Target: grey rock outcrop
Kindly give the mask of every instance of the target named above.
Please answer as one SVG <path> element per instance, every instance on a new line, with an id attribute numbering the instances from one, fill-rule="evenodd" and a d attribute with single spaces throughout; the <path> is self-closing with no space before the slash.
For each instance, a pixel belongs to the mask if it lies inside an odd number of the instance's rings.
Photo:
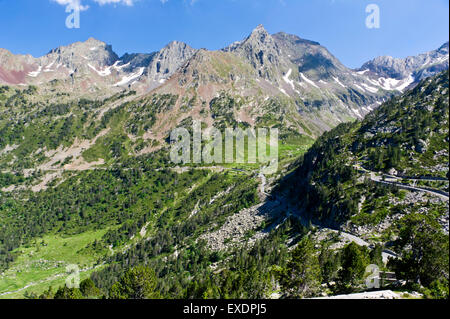
<path id="1" fill-rule="evenodd" d="M 146 71 L 147 77 L 151 80 L 155 81 L 166 80 L 172 75 L 198 51 L 183 42 L 173 41 L 166 46 L 154 55 Z"/>

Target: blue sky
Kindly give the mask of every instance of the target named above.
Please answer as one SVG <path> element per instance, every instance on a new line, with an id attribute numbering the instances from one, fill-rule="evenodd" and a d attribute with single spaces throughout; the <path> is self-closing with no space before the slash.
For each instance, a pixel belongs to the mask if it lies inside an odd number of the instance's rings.
<path id="1" fill-rule="evenodd" d="M 35 56 L 45 55 L 52 48 L 93 37 L 111 44 L 118 55 L 135 52 L 150 52 L 158 50 L 172 40 L 183 41 L 196 48 L 218 49 L 245 37 L 259 24 L 263 24 L 270 33 L 282 31 L 320 42 L 348 67 L 358 67 L 368 60 L 380 55 L 391 55 L 395 57 L 403 57 L 420 53 L 437 48 L 449 39 L 449 0 L 443 0 L 170 0 L 0 0 L 0 46 L 16 53 L 29 53 Z M 68 29 L 65 25 L 66 16 L 65 7 L 67 2 L 80 2 L 84 9 L 81 13 L 81 24 L 79 29 Z M 365 7 L 372 2 L 380 7 L 380 29 L 368 29 L 365 24 L 366 16 Z"/>

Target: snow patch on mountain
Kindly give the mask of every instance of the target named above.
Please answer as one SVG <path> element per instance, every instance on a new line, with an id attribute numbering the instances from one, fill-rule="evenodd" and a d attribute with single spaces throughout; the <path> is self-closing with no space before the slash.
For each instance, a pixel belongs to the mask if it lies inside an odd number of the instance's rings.
<path id="1" fill-rule="evenodd" d="M 396 90 L 398 90 L 398 91 L 402 92 L 411 84 L 416 80 L 414 78 L 411 73 L 407 79 L 406 79 L 404 83 L 397 87 Z"/>
<path id="2" fill-rule="evenodd" d="M 289 96 L 285 90 L 281 88 L 279 88 L 280 91 L 287 96 Z"/>
<path id="3" fill-rule="evenodd" d="M 309 79 L 302 73 L 300 73 L 301 76 L 304 81 L 315 87 L 319 89 L 319 88 L 314 82 Z"/>
<path id="4" fill-rule="evenodd" d="M 44 72 L 52 72 L 55 71 L 51 69 L 55 62 L 54 60 L 53 62 L 46 66 L 44 70 Z"/>
<path id="5" fill-rule="evenodd" d="M 114 86 L 119 86 L 124 85 L 140 77 L 143 73 L 145 69 L 145 67 L 142 67 L 138 70 L 139 71 L 128 76 L 124 76 L 121 81 L 120 81 L 113 85 Z"/>
<path id="6" fill-rule="evenodd" d="M 415 80 L 412 74 L 411 74 L 405 79 L 400 80 L 393 78 L 389 78 L 381 77 L 376 81 L 369 79 L 367 80 L 373 84 L 379 86 L 384 89 L 387 90 L 396 90 L 400 92 L 403 92 L 408 86 L 412 84 Z"/>
<path id="7" fill-rule="evenodd" d="M 100 71 L 95 68 L 95 67 L 90 64 L 87 65 L 99 75 L 103 77 L 106 76 L 110 75 L 111 73 L 111 67 L 108 67 L 104 70 L 100 70 Z"/>
<path id="8" fill-rule="evenodd" d="M 364 83 L 361 83 L 362 86 L 364 86 L 364 88 L 368 91 L 372 93 L 377 93 L 378 91 L 378 89 L 370 86 Z"/>
<path id="9" fill-rule="evenodd" d="M 366 69 L 361 71 L 355 72 L 360 75 L 363 75 L 371 70 L 368 69 Z"/>
<path id="10" fill-rule="evenodd" d="M 364 88 L 355 83 L 353 85 L 357 88 L 364 92 L 366 91 Z"/>
<path id="11" fill-rule="evenodd" d="M 283 76 L 283 80 L 292 87 L 293 90 L 295 90 L 295 88 L 293 80 L 289 79 L 290 76 L 292 72 L 292 69 L 288 69 L 290 70 L 285 74 L 287 75 Z"/>
<path id="12" fill-rule="evenodd" d="M 346 88 L 346 86 L 340 82 L 340 81 L 337 77 L 333 77 L 336 83 L 343 87 L 344 88 Z"/>
<path id="13" fill-rule="evenodd" d="M 42 70 L 42 66 L 40 66 L 39 65 L 38 70 L 34 71 L 28 73 L 28 76 L 32 77 L 36 77 L 40 74 Z"/>
<path id="14" fill-rule="evenodd" d="M 113 66 L 115 69 L 119 71 L 123 69 L 124 68 L 128 67 L 130 64 L 131 63 L 127 63 L 123 65 L 118 66 L 118 64 L 122 62 L 123 61 L 116 61 Z"/>

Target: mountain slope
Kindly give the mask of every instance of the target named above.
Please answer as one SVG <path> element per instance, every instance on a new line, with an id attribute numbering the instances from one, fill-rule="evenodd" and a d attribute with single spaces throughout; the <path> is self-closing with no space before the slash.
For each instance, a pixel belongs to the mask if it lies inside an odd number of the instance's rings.
<path id="1" fill-rule="evenodd" d="M 448 96 L 449 90 L 448 70 L 437 76 L 423 80 L 416 88 L 384 104 L 361 121 L 343 124 L 321 136 L 305 155 L 304 160 L 286 185 L 296 190 L 291 193 L 299 202 L 299 210 L 304 212 L 315 221 L 335 227 L 344 227 L 355 231 L 354 227 L 365 226 L 358 230 L 368 236 L 373 236 L 373 226 L 378 237 L 386 236 L 392 228 L 393 221 L 410 212 L 419 210 L 435 213 L 444 230 L 448 233 L 448 208 L 449 104 Z"/>

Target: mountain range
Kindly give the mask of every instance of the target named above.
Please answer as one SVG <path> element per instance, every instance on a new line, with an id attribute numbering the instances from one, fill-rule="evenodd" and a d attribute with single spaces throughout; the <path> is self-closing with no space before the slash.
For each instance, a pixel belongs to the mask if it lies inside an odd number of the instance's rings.
<path id="1" fill-rule="evenodd" d="M 0 48 L 0 83 L 11 85 L 37 85 L 49 90 L 76 92 L 80 95 L 105 96 L 126 89 L 136 90 L 140 94 L 149 94 L 153 92 L 161 92 L 179 95 L 178 105 L 183 98 L 192 99 L 191 88 L 196 87 L 196 104 L 207 103 L 224 92 L 236 98 L 249 98 L 248 103 L 256 106 L 240 114 L 240 120 L 253 125 L 256 118 L 267 113 L 266 101 L 287 101 L 290 106 L 285 108 L 288 125 L 305 134 L 315 137 L 344 121 L 356 118 L 361 118 L 391 96 L 402 92 L 418 83 L 423 78 L 448 68 L 448 43 L 433 51 L 404 59 L 380 57 L 366 63 L 357 71 L 346 67 L 325 48 L 318 43 L 281 32 L 271 35 L 260 25 L 246 38 L 218 51 L 192 48 L 188 45 L 177 41 L 172 42 L 158 52 L 125 55 L 119 58 L 111 46 L 93 38 L 51 50 L 47 55 L 37 58 L 27 55 L 14 55 Z"/>

